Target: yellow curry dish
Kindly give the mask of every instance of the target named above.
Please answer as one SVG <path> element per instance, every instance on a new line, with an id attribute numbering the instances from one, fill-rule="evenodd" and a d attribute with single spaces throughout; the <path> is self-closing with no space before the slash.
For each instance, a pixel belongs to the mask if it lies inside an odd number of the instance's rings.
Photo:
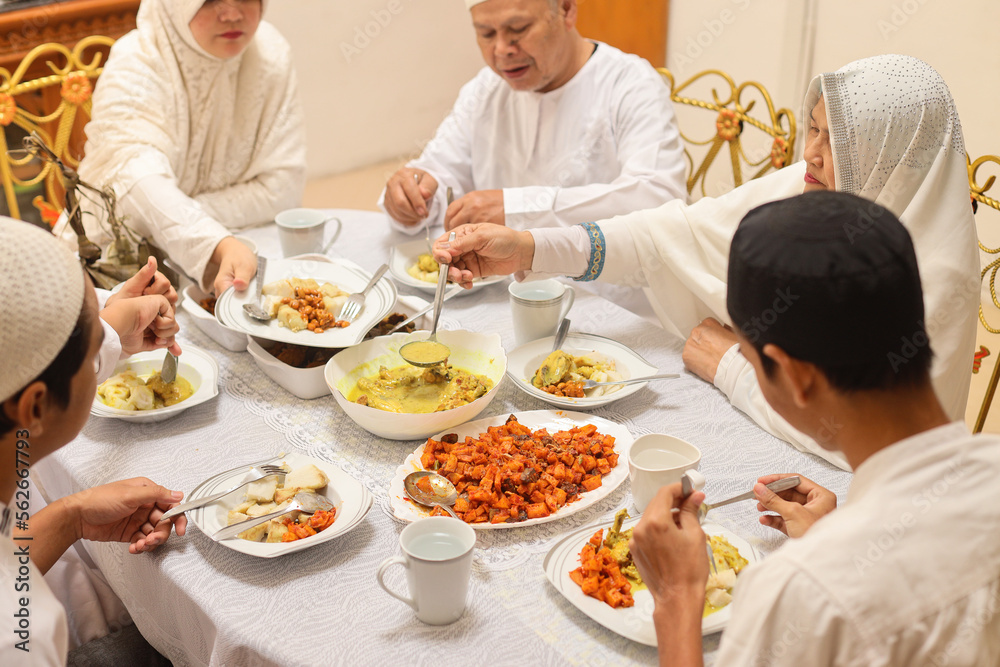
<path id="1" fill-rule="evenodd" d="M 439 275 L 439 265 L 430 254 L 425 253 L 418 256 L 416 263 L 412 265 L 407 269 L 407 273 L 412 277 L 418 280 L 431 283 L 437 283 Z"/>
<path id="2" fill-rule="evenodd" d="M 557 349 L 547 356 L 532 378 L 532 385 L 541 390 L 559 397 L 581 398 L 602 396 L 620 389 L 622 385 L 613 385 L 584 390 L 583 385 L 586 380 L 601 382 L 615 381 L 625 379 L 616 369 L 615 360 L 597 352 L 591 352 L 578 356 Z"/>
<path id="3" fill-rule="evenodd" d="M 488 393 L 494 384 L 491 379 L 445 364 L 441 364 L 428 368 L 419 368 L 407 364 L 391 369 L 381 366 L 375 375 L 360 378 L 355 386 L 347 395 L 347 399 L 352 402 L 389 412 L 400 413 L 423 414 L 443 411 L 469 404 Z"/>
<path id="4" fill-rule="evenodd" d="M 158 370 L 145 380 L 141 378 L 132 370 L 127 370 L 108 379 L 98 387 L 97 393 L 102 402 L 109 407 L 132 411 L 152 410 L 174 405 L 190 397 L 193 393 L 193 389 L 189 381 L 179 376 L 172 383 L 164 383 Z"/>

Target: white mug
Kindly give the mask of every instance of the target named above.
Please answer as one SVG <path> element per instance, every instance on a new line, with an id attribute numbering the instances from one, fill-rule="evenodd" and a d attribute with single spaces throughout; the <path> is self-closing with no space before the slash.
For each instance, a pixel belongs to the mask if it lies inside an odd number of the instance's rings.
<path id="1" fill-rule="evenodd" d="M 567 316 L 574 302 L 575 294 L 572 287 L 555 279 L 511 283 L 509 287 L 515 342 L 517 347 L 538 339 L 555 335 L 560 322 Z"/>
<path id="2" fill-rule="evenodd" d="M 387 559 L 377 569 L 377 583 L 388 593 L 413 608 L 419 620 L 430 625 L 446 625 L 458 620 L 465 610 L 474 547 L 476 540 L 475 531 L 463 521 L 450 517 L 429 517 L 410 524 L 401 532 L 399 540 L 403 555 Z M 399 564 L 407 568 L 407 583 L 411 597 L 402 596 L 389 589 L 383 579 L 388 567 Z"/>
<path id="3" fill-rule="evenodd" d="M 275 221 L 278 225 L 279 237 L 284 257 L 291 257 L 304 254 L 325 254 L 330 248 L 341 232 L 342 224 L 339 218 L 330 216 L 327 212 L 315 209 L 297 208 L 280 212 L 275 217 Z M 336 221 L 338 227 L 330 239 L 324 246 L 325 226 L 328 221 Z"/>
<path id="4" fill-rule="evenodd" d="M 628 461 L 633 503 L 641 514 L 662 486 L 680 482 L 685 471 L 697 469 L 700 462 L 701 454 L 697 447 L 676 437 L 662 434 L 647 434 L 636 439 L 629 448 Z"/>

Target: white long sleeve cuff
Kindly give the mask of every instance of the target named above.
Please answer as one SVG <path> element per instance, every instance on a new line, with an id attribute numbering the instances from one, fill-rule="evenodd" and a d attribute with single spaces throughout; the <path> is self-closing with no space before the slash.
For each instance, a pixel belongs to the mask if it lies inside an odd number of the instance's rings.
<path id="1" fill-rule="evenodd" d="M 584 274 L 588 266 L 591 249 L 590 241 L 586 232 L 582 226 L 576 225 L 568 228 L 540 228 L 531 230 L 535 245 L 531 272 L 518 272 L 514 277 L 519 281 L 526 279 L 540 279 L 557 276 L 579 277 Z"/>

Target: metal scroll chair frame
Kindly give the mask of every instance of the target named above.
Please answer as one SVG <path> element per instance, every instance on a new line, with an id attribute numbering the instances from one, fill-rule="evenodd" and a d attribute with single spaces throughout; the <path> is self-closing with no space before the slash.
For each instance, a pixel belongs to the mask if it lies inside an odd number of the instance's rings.
<path id="1" fill-rule="evenodd" d="M 71 48 L 59 43 L 41 44 L 30 51 L 13 72 L 0 67 L 0 129 L 15 124 L 30 134 L 36 132 L 65 165 L 74 169 L 79 165 L 80 155 L 73 155 L 71 140 L 80 115 L 90 120 L 94 82 L 102 72 L 103 47 L 109 48 L 116 41 L 109 37 L 95 35 L 84 38 Z M 20 179 L 14 171 L 34 159 L 32 155 L 9 156 L 6 135 L 0 131 L 0 176 L 8 209 L 13 217 L 21 217 L 15 187 L 29 187 L 44 183 L 44 201 L 50 224 L 54 222 L 53 216 L 63 209 L 63 188 L 60 170 L 53 162 L 43 162 L 39 173 L 27 179 Z M 59 105 L 52 111 L 43 111 L 41 115 L 33 113 L 19 103 L 18 96 L 59 88 Z M 31 79 L 32 67 L 43 62 L 52 74 Z M 96 51 L 87 61 L 86 53 Z M 54 61 L 65 62 L 60 67 Z"/>
<path id="2" fill-rule="evenodd" d="M 677 85 L 672 72 L 664 68 L 657 68 L 671 90 L 671 100 L 675 103 L 701 108 L 715 113 L 714 132 L 704 138 L 697 138 L 690 132 L 681 131 L 686 159 L 688 163 L 687 191 L 690 195 L 700 183 L 700 196 L 707 196 L 705 188 L 706 176 L 717 157 L 728 148 L 729 158 L 732 168 L 734 188 L 742 185 L 744 181 L 757 178 L 772 169 L 779 169 L 793 162 L 796 137 L 796 121 L 792 111 L 784 107 L 776 109 L 769 93 L 759 82 L 749 81 L 738 84 L 724 71 L 713 69 L 705 70 Z M 742 143 L 742 134 L 749 127 L 757 128 L 772 139 L 770 153 L 752 155 Z M 718 82 L 711 89 L 711 102 L 687 95 L 688 89 L 707 80 Z M 688 147 L 707 146 L 707 152 L 697 165 Z M 763 101 L 761 113 L 751 115 L 758 103 L 758 98 Z M 744 164 L 748 168 L 749 178 L 745 179 Z"/>
<path id="3" fill-rule="evenodd" d="M 1000 200 L 986 194 L 993 186 L 996 180 L 996 175 L 985 176 L 981 176 L 979 172 L 984 167 L 1000 171 L 1000 157 L 993 155 L 983 155 L 972 162 L 967 155 L 967 164 L 970 188 L 970 194 L 974 208 L 981 204 L 1000 212 Z M 988 276 L 988 283 L 992 304 L 988 304 L 991 311 L 1000 311 L 1000 299 L 997 294 L 995 283 L 997 273 L 1000 268 L 1000 247 L 990 248 L 980 240 L 979 249 L 989 257 L 981 271 L 981 280 L 986 281 Z M 978 433 L 982 431 L 1000 379 L 1000 359 L 994 365 L 973 430 Z M 992 334 L 1000 334 L 1000 328 L 991 325 L 988 320 L 982 302 L 978 308 L 980 322 L 986 331 Z M 980 184 L 980 177 L 985 177 L 985 182 Z"/>

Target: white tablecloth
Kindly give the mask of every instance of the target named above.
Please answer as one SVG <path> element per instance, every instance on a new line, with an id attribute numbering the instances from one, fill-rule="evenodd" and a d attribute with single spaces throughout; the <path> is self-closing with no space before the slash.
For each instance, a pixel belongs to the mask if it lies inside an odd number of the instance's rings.
<path id="1" fill-rule="evenodd" d="M 386 488 L 398 465 L 420 443 L 384 441 L 353 424 L 330 396 L 312 401 L 298 400 L 260 373 L 249 354 L 226 352 L 191 325 L 181 310 L 182 341 L 212 352 L 220 364 L 220 396 L 167 421 L 147 425 L 93 417 L 75 441 L 31 469 L 49 499 L 121 478 L 144 475 L 172 489 L 189 491 L 210 474 L 285 451 L 297 451 L 335 463 L 362 482 L 377 499 L 364 523 L 346 536 L 279 559 L 260 559 L 238 553 L 210 540 L 192 525 L 186 538 L 173 538 L 152 555 L 130 556 L 123 545 L 87 543 L 90 552 L 146 638 L 177 665 L 553 665 L 656 664 L 656 650 L 616 635 L 583 615 L 548 584 L 542 569 L 543 556 L 562 534 L 577 527 L 612 519 L 615 510 L 632 503 L 627 483 L 599 504 L 563 520 L 527 528 L 480 532 L 465 616 L 452 626 L 430 627 L 417 622 L 410 608 L 389 597 L 375 584 L 375 568 L 384 558 L 397 554 L 401 524 L 389 517 Z M 634 436 L 654 432 L 671 433 L 700 447 L 709 500 L 741 493 L 761 474 L 795 470 L 843 495 L 849 475 L 770 436 L 732 407 L 720 391 L 686 373 L 680 380 L 654 383 L 631 397 L 593 412 L 627 426 Z M 602 334 L 629 345 L 665 372 L 682 372 L 681 341 L 601 297 L 580 293 L 572 310 L 573 330 Z M 347 257 L 371 271 L 387 259 L 390 246 L 408 239 L 389 231 L 382 214 L 339 210 L 346 229 L 329 255 Z M 506 282 L 449 301 L 446 315 L 473 331 L 499 331 L 508 350 L 513 346 Z M 750 540 L 762 555 L 780 546 L 783 536 L 758 524 L 754 503 L 739 503 L 713 512 L 715 520 Z M 521 393 L 508 379 L 484 416 L 549 407 Z M 251 231 L 264 256 L 281 257 L 274 227 Z M 712 660 L 720 634 L 703 640 L 707 659 Z M 389 581 L 405 591 L 402 571 L 396 567 Z"/>

